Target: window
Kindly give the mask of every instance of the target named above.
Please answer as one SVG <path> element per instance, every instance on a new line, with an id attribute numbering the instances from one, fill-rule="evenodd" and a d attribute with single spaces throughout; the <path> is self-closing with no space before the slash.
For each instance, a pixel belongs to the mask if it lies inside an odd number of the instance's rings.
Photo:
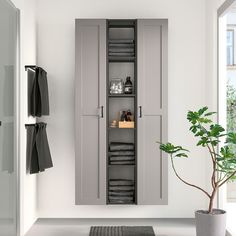
<path id="1" fill-rule="evenodd" d="M 234 30 L 227 30 L 227 65 L 230 66 L 234 65 Z"/>

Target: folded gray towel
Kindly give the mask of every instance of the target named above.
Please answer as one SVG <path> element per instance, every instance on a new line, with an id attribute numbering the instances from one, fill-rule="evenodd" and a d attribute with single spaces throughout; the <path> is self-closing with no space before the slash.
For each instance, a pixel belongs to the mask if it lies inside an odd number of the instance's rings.
<path id="1" fill-rule="evenodd" d="M 131 150 L 130 151 L 134 150 L 134 143 L 130 143 L 118 142 L 111 142 L 109 146 L 111 152 L 112 151 L 125 151 L 129 150 L 127 151 Z"/>
<path id="2" fill-rule="evenodd" d="M 130 160 L 128 161 L 110 161 L 109 164 L 112 165 L 134 165 L 135 164 L 134 160 Z"/>
<path id="3" fill-rule="evenodd" d="M 134 181 L 133 180 L 121 179 L 110 179 L 109 181 L 109 185 L 112 186 L 130 186 L 134 185 Z"/>
<path id="4" fill-rule="evenodd" d="M 110 161 L 110 165 L 134 165 L 135 163 L 135 161 L 134 160 L 130 160 L 128 161 Z"/>
<path id="5" fill-rule="evenodd" d="M 109 196 L 115 197 L 114 196 L 118 197 L 125 196 L 134 196 L 134 191 L 125 192 L 113 191 L 114 192 L 109 191 Z"/>
<path id="6" fill-rule="evenodd" d="M 134 151 L 110 151 L 109 154 L 109 156 L 134 156 L 135 155 Z"/>
<path id="7" fill-rule="evenodd" d="M 109 52 L 134 52 L 134 48 L 130 47 L 132 48 L 121 48 L 113 47 L 109 47 Z"/>
<path id="8" fill-rule="evenodd" d="M 133 196 L 109 196 L 109 200 L 120 200 L 127 201 L 125 200 L 129 201 L 133 201 L 134 197 L 133 199 Z"/>
<path id="9" fill-rule="evenodd" d="M 109 160 L 110 158 L 110 161 L 117 161 L 130 160 L 134 160 L 134 156 L 110 156 Z"/>
<path id="10" fill-rule="evenodd" d="M 112 204 L 134 204 L 134 201 L 132 200 L 109 200 L 109 203 Z"/>
<path id="11" fill-rule="evenodd" d="M 134 186 L 109 186 L 109 190 L 116 190 L 120 191 L 125 190 L 134 190 Z"/>

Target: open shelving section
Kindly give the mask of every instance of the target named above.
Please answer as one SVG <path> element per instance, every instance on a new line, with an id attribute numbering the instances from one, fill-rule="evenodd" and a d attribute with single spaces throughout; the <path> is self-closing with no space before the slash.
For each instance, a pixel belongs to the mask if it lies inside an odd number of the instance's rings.
<path id="1" fill-rule="evenodd" d="M 136 122 L 137 112 L 137 49 L 137 24 L 136 20 L 117 20 L 107 20 L 107 204 L 137 204 L 137 126 Z M 123 79 L 124 83 L 127 76 L 130 76 L 133 85 L 132 94 L 127 94 L 123 93 L 119 94 L 110 94 L 110 83 L 112 79 Z M 117 124 L 119 123 L 121 111 L 131 110 L 134 123 L 134 128 L 119 128 L 119 126 L 111 127 L 112 121 L 116 120 Z"/>

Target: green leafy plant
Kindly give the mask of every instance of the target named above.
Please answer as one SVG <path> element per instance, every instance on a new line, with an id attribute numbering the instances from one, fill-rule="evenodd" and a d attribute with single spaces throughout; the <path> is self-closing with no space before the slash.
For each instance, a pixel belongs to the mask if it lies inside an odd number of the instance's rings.
<path id="1" fill-rule="evenodd" d="M 227 132 L 235 132 L 236 130 L 236 91 L 235 86 L 233 86 L 229 78 L 227 81 Z M 236 153 L 236 145 L 231 145 L 232 150 Z"/>
<path id="2" fill-rule="evenodd" d="M 224 128 L 218 124 L 213 123 L 211 117 L 217 113 L 213 112 L 208 112 L 208 107 L 204 107 L 196 111 L 188 111 L 187 118 L 191 125 L 189 130 L 191 131 L 198 140 L 197 142 L 197 146 L 201 146 L 207 149 L 212 162 L 212 169 L 211 182 L 212 190 L 209 192 L 198 186 L 190 183 L 184 180 L 178 173 L 175 167 L 174 163 L 174 159 L 179 158 L 189 158 L 189 150 L 184 148 L 181 146 L 176 146 L 172 143 L 168 143 L 164 144 L 160 143 L 160 149 L 170 155 L 172 167 L 176 176 L 184 183 L 199 190 L 206 195 L 209 199 L 209 203 L 208 212 L 212 214 L 213 208 L 213 203 L 218 189 L 228 181 L 236 179 L 236 156 L 233 147 L 236 143 L 236 132 L 226 132 Z M 217 150 L 221 139 L 224 139 L 224 142 L 221 146 L 219 152 Z"/>

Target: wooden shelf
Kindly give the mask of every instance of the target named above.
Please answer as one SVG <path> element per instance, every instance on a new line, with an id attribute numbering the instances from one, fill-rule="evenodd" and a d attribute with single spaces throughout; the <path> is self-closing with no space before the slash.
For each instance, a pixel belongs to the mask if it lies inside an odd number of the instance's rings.
<path id="1" fill-rule="evenodd" d="M 135 24 L 136 20 L 132 19 L 116 19 L 108 21 L 108 27 L 111 28 L 135 28 Z"/>
<path id="2" fill-rule="evenodd" d="M 134 97 L 133 98 L 137 95 L 133 94 L 109 94 L 108 97 L 113 98 L 118 98 L 118 97 L 123 98 L 132 97 L 130 98 Z"/>
<path id="3" fill-rule="evenodd" d="M 108 205 L 138 205 L 134 202 L 128 203 L 116 203 L 112 202 L 112 203 L 108 201 Z"/>
<path id="4" fill-rule="evenodd" d="M 136 128 L 124 128 L 114 127 L 116 128 L 109 127 L 109 130 L 136 130 Z"/>
<path id="5" fill-rule="evenodd" d="M 134 167 L 137 165 L 135 164 L 110 164 L 107 166 L 111 167 L 118 166 L 130 166 Z"/>

